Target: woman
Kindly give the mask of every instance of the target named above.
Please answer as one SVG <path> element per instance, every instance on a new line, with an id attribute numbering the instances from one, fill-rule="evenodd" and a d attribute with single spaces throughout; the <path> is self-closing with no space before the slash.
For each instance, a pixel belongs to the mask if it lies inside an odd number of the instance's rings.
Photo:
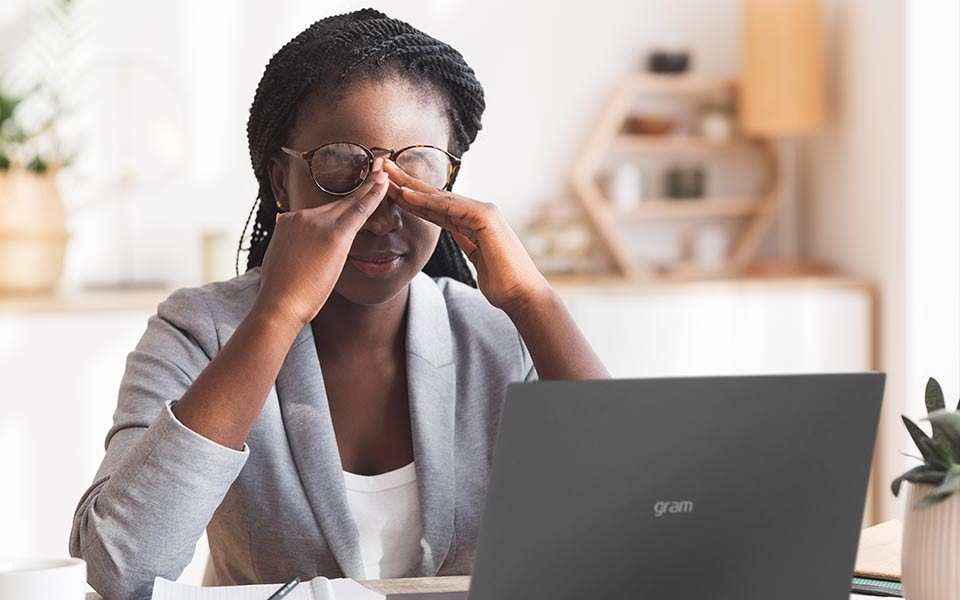
<path id="1" fill-rule="evenodd" d="M 196 542 L 206 527 L 212 552 L 205 583 L 219 585 L 344 576 L 358 579 L 466 574 L 471 570 L 493 447 L 506 384 L 518 380 L 601 378 L 608 374 L 495 206 L 450 193 L 463 154 L 475 138 L 484 106 L 482 88 L 459 52 L 404 23 L 369 9 L 320 20 L 287 44 L 268 62 L 247 122 L 250 154 L 261 191 L 246 273 L 232 280 L 177 292 L 161 304 L 128 362 L 102 468 L 76 509 L 70 552 L 87 560 L 89 583 L 108 598 L 148 597 L 154 576 L 177 577 L 191 558 Z M 503 156 L 505 168 L 514 168 L 520 153 Z M 475 282 L 462 256 L 465 252 L 477 271 Z"/>

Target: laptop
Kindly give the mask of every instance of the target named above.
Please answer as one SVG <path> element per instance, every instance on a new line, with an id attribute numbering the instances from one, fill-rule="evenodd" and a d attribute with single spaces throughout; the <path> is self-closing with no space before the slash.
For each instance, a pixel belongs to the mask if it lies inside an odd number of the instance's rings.
<path id="1" fill-rule="evenodd" d="M 848 600 L 885 380 L 882 373 L 684 378 L 519 383 L 509 385 L 498 437 L 469 594 L 469 600 L 569 600 L 630 598 L 684 600 Z"/>

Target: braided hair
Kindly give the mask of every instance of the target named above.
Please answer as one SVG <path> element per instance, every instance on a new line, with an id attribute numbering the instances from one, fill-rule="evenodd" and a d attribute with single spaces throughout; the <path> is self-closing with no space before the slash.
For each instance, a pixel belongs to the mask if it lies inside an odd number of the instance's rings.
<path id="1" fill-rule="evenodd" d="M 250 219 L 256 211 L 247 260 L 247 270 L 261 265 L 274 229 L 278 209 L 268 176 L 268 164 L 293 126 L 298 107 L 312 93 L 321 89 L 326 97 L 335 99 L 344 93 L 351 83 L 366 77 L 396 74 L 419 87 L 437 92 L 444 104 L 451 132 L 448 151 L 461 157 L 477 136 L 485 106 L 482 87 L 471 68 L 457 50 L 411 26 L 372 9 L 363 9 L 355 12 L 333 16 L 317 21 L 281 48 L 269 61 L 256 91 L 247 126 L 248 142 L 252 166 L 259 185 L 258 195 L 245 224 L 237 256 L 237 270 L 239 274 L 239 256 Z M 422 270 L 432 277 L 446 276 L 476 287 L 476 282 L 463 255 L 449 231 L 443 229 L 435 251 Z"/>

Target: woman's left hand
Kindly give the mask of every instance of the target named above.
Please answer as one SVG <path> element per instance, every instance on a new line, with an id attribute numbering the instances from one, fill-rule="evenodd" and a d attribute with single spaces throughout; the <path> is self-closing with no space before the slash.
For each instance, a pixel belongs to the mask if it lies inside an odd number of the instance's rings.
<path id="1" fill-rule="evenodd" d="M 534 264 L 517 236 L 495 205 L 475 200 L 450 192 L 440 191 L 405 173 L 391 161 L 384 161 L 384 170 L 389 174 L 395 202 L 405 210 L 450 231 L 458 245 L 475 267 L 479 289 L 491 304 L 508 312 L 514 307 L 520 308 L 550 292 L 550 286 Z"/>

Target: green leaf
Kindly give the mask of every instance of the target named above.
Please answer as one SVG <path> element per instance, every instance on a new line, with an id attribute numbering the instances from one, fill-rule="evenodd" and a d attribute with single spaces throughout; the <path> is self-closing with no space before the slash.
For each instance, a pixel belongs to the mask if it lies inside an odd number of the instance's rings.
<path id="1" fill-rule="evenodd" d="M 31 172 L 41 174 L 46 172 L 48 168 L 47 162 L 39 155 L 35 155 L 31 160 L 26 166 L 26 169 Z"/>
<path id="2" fill-rule="evenodd" d="M 949 493 L 943 494 L 932 493 L 922 499 L 914 505 L 915 508 L 920 509 L 931 507 L 944 501 L 952 495 Z"/>
<path id="3" fill-rule="evenodd" d="M 913 468 L 894 480 L 891 484 L 891 489 L 895 497 L 898 496 L 901 485 L 903 481 L 908 481 L 912 483 L 920 483 L 938 485 L 943 481 L 945 474 L 944 470 L 925 464 Z"/>
<path id="4" fill-rule="evenodd" d="M 953 465 L 947 472 L 942 483 L 934 490 L 933 494 L 946 494 L 948 495 L 960 492 L 960 465 Z"/>
<path id="5" fill-rule="evenodd" d="M 918 425 L 905 416 L 902 415 L 902 419 L 911 437 L 923 456 L 924 460 L 929 460 L 930 456 L 928 446 L 925 442 L 931 439 L 924 431 L 920 429 Z"/>
<path id="6" fill-rule="evenodd" d="M 949 440 L 953 445 L 960 446 L 960 412 L 943 410 L 938 410 L 928 416 L 925 420 L 930 421 L 935 429 L 940 431 L 942 436 Z"/>
<path id="7" fill-rule="evenodd" d="M 925 391 L 925 401 L 928 414 L 939 410 L 943 410 L 945 407 L 943 391 L 937 380 L 931 377 L 928 380 Z"/>

